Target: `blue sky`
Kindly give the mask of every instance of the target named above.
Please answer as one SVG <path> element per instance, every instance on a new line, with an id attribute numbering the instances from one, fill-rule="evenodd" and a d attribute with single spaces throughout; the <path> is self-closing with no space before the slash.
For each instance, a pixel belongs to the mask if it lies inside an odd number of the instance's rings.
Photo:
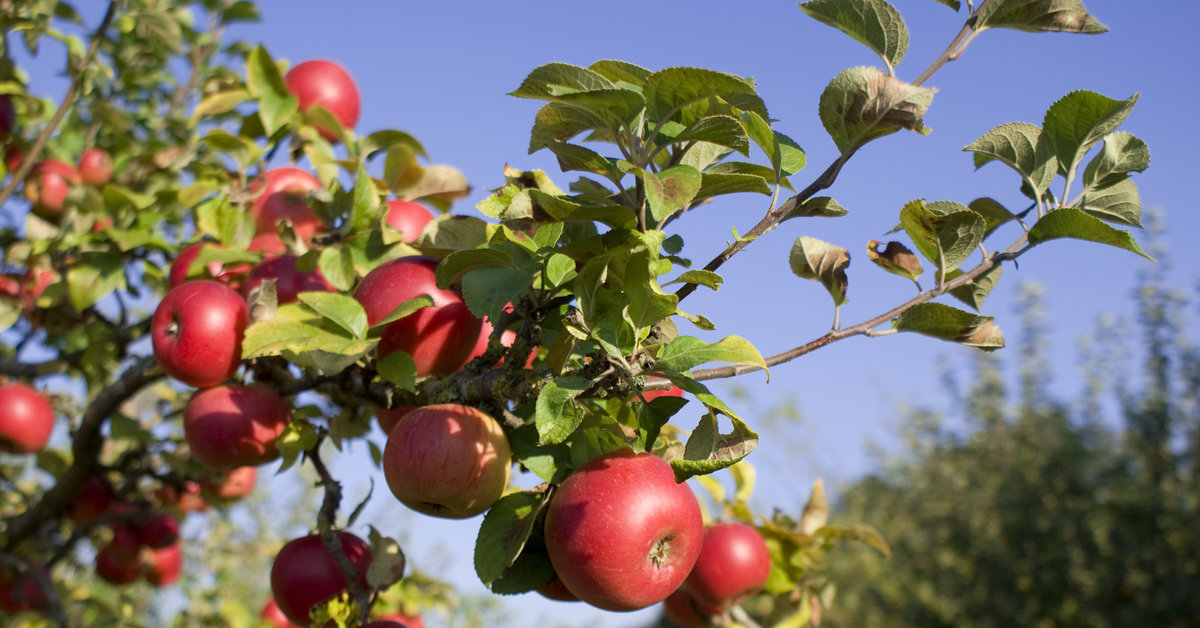
<path id="1" fill-rule="evenodd" d="M 879 64 L 873 53 L 835 30 L 807 18 L 792 1 L 573 3 L 545 0 L 515 3 L 262 1 L 263 23 L 236 28 L 234 36 L 264 43 L 273 56 L 293 63 L 324 57 L 342 63 L 356 79 L 363 99 L 359 133 L 398 127 L 421 139 L 434 161 L 460 167 L 475 190 L 452 210 L 464 214 L 502 182 L 502 168 L 544 169 L 565 186 L 568 181 L 547 153 L 527 155 L 528 134 L 538 103 L 507 96 L 533 67 L 553 61 L 582 65 L 612 57 L 655 69 L 688 64 L 753 77 L 778 126 L 807 149 L 809 167 L 792 179 L 803 187 L 837 155 L 815 112 L 825 83 L 846 67 Z M 1198 265 L 1187 255 L 1200 227 L 1191 195 L 1198 133 L 1192 114 L 1200 97 L 1194 64 L 1200 57 L 1200 45 L 1187 29 L 1200 18 L 1200 5 L 1190 2 L 1137 3 L 1126 0 L 1085 0 L 1086 7 L 1112 31 L 1099 36 L 989 31 L 927 84 L 940 90 L 926 119 L 931 136 L 903 133 L 871 144 L 852 159 L 829 194 L 851 211 L 847 218 L 789 221 L 725 265 L 722 290 L 690 296 L 684 309 L 711 317 L 721 334 L 740 334 L 771 355 L 823 334 L 833 317 L 829 299 L 819 284 L 798 279 L 787 268 L 788 250 L 801 234 L 843 246 L 851 251 L 849 302 L 841 311 L 843 325 L 864 320 L 910 297 L 912 284 L 878 270 L 865 259 L 865 242 L 886 237 L 904 203 L 917 198 L 966 202 L 986 194 L 1017 208 L 1022 202 L 1013 177 L 998 163 L 974 172 L 970 155 L 960 149 L 1000 122 L 1040 122 L 1046 107 L 1069 90 L 1089 89 L 1120 100 L 1140 91 L 1141 98 L 1123 128 L 1146 141 L 1152 152 L 1151 168 L 1136 177 L 1145 210 L 1161 210 L 1166 224 L 1164 243 L 1172 255 L 1171 282 L 1195 290 Z M 787 398 L 796 400 L 802 419 L 779 438 L 768 439 L 750 460 L 760 465 L 760 506 L 799 510 L 811 482 L 820 475 L 835 486 L 874 469 L 867 441 L 894 450 L 898 405 L 940 404 L 938 358 L 962 364 L 965 350 L 919 336 L 848 339 L 773 370 L 769 385 L 761 373 L 738 379 L 760 410 Z M 1014 301 L 1019 282 L 1037 280 L 1045 289 L 1057 389 L 1066 397 L 1079 387 L 1073 347 L 1100 314 L 1130 315 L 1134 276 L 1149 264 L 1124 250 L 1064 241 L 1034 251 L 1004 270 L 1004 279 L 984 308 L 1015 339 L 1018 319 Z M 416 565 L 480 590 L 469 564 L 477 520 L 451 524 L 404 514 L 402 535 Z M 747 231 L 766 208 L 761 197 L 716 202 L 676 223 L 687 244 L 684 255 L 702 264 L 724 245 L 732 228 Z M 942 50 L 962 25 L 963 16 L 932 0 L 895 0 L 913 36 L 898 77 L 911 80 Z M 515 612 L 543 613 L 573 624 L 636 625 L 649 619 L 589 612 L 521 596 L 512 602 Z"/>

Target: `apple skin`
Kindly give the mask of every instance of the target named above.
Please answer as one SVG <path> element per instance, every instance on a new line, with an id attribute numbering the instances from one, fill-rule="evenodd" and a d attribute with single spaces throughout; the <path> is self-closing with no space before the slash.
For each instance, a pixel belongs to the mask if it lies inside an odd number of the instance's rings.
<path id="1" fill-rule="evenodd" d="M 280 256 L 265 260 L 254 267 L 248 274 L 242 285 L 242 293 L 248 296 L 250 291 L 262 283 L 265 279 L 274 278 L 276 282 L 277 303 L 281 304 L 295 302 L 299 292 L 316 291 L 335 291 L 317 267 L 309 272 L 301 272 L 297 267 L 298 258 L 293 255 L 280 255 Z"/>
<path id="2" fill-rule="evenodd" d="M 390 626 L 401 625 L 407 628 L 424 628 L 423 619 L 418 615 L 410 616 L 400 612 L 396 612 L 381 617 L 364 627 L 365 628 L 382 624 L 379 628 L 383 626 Z"/>
<path id="3" fill-rule="evenodd" d="M 456 519 L 473 517 L 491 507 L 500 497 L 508 483 L 511 465 L 511 449 L 501 427 L 491 416 L 476 408 L 455 404 L 438 404 L 414 409 L 403 416 L 389 433 L 382 457 L 382 466 L 389 488 L 399 500 L 411 509 L 433 516 Z"/>
<path id="4" fill-rule="evenodd" d="M 424 294 L 432 298 L 434 304 L 391 323 L 382 331 L 376 357 L 382 359 L 394 351 L 405 351 L 413 357 L 417 375 L 448 374 L 461 370 L 468 360 L 481 332 L 483 321 L 472 316 L 458 291 L 437 288 L 435 277 L 436 260 L 420 256 L 410 256 L 389 261 L 373 269 L 355 288 L 354 297 L 363 306 L 371 326 L 385 318 L 401 303 Z"/>
<path id="5" fill-rule="evenodd" d="M 289 91 L 298 98 L 300 111 L 304 111 L 313 106 L 320 106 L 330 111 L 344 128 L 352 129 L 358 121 L 361 103 L 359 92 L 351 76 L 341 65 L 329 60 L 309 60 L 301 63 L 290 69 L 285 75 L 284 80 Z M 322 135 L 329 141 L 336 141 L 336 137 L 328 130 L 318 127 Z"/>
<path id="6" fill-rule="evenodd" d="M 50 221 L 56 221 L 62 216 L 64 200 L 72 186 L 81 184 L 80 175 L 73 166 L 58 160 L 51 159 L 34 164 L 24 184 L 24 194 L 31 203 L 34 213 Z"/>
<path id="7" fill-rule="evenodd" d="M 574 472 L 562 483 L 547 509 L 545 528 L 547 551 L 554 569 L 567 588 L 585 603 L 610 611 L 633 611 L 662 601 L 683 583 L 699 556 L 703 534 L 703 524 L 698 501 L 686 484 L 676 483 L 670 464 L 652 455 L 623 449 L 598 457 Z"/>
<path id="8" fill-rule="evenodd" d="M 386 222 L 404 234 L 404 241 L 410 243 L 414 242 L 428 223 L 434 219 L 432 212 L 420 203 L 401 199 L 387 200 Z"/>
<path id="9" fill-rule="evenodd" d="M 256 484 L 257 470 L 255 466 L 238 467 L 216 477 L 202 479 L 201 485 L 204 492 L 216 500 L 222 502 L 228 502 L 241 499 L 249 495 L 253 490 Z"/>
<path id="10" fill-rule="evenodd" d="M 144 560 L 146 569 L 145 576 L 148 583 L 155 587 L 161 587 L 169 585 L 177 581 L 181 575 L 183 558 L 181 547 L 177 542 L 162 548 L 150 549 Z"/>
<path id="11" fill-rule="evenodd" d="M 681 589 L 674 592 L 663 601 L 663 615 L 679 628 L 705 628 L 711 625 L 711 617 L 719 613 L 720 609 L 703 609 L 685 590 Z"/>
<path id="12" fill-rule="evenodd" d="M 536 590 L 539 594 L 548 599 L 556 601 L 567 602 L 576 602 L 580 601 L 578 597 L 571 593 L 556 575 L 552 580 L 543 585 Z"/>
<path id="13" fill-rule="evenodd" d="M 264 619 L 274 628 L 302 628 L 289 621 L 279 608 L 274 599 L 269 599 L 259 616 Z"/>
<path id="14" fill-rule="evenodd" d="M 130 584 L 139 578 L 141 570 L 137 537 L 131 532 L 122 529 L 117 531 L 113 539 L 97 552 L 95 562 L 96 573 L 102 578 L 112 584 L 117 585 Z"/>
<path id="15" fill-rule="evenodd" d="M 419 406 L 400 406 L 398 407 L 389 409 L 376 407 L 374 413 L 381 429 L 385 435 L 389 434 L 394 427 L 404 415 L 418 407 Z"/>
<path id="16" fill-rule="evenodd" d="M 761 535 L 754 527 L 742 522 L 733 521 L 711 525 L 706 528 L 700 556 L 683 586 L 702 607 L 724 608 L 729 605 L 739 603 L 762 588 L 770 575 L 771 559 L 769 551 Z"/>
<path id="17" fill-rule="evenodd" d="M 199 483 L 193 480 L 184 481 L 182 493 L 175 486 L 166 485 L 160 486 L 155 492 L 155 496 L 164 507 L 171 508 L 181 513 L 200 512 L 208 509 L 208 505 L 202 494 L 202 489 Z"/>
<path id="18" fill-rule="evenodd" d="M 168 513 L 159 512 L 149 515 L 146 519 L 138 524 L 135 529 L 139 543 L 152 549 L 161 549 L 177 543 L 179 539 L 179 522 L 176 517 Z"/>
<path id="19" fill-rule="evenodd" d="M 223 385 L 195 392 L 185 406 L 183 421 L 184 435 L 194 458 L 211 470 L 223 471 L 243 466 L 264 464 L 275 459 L 278 454 L 274 442 L 291 420 L 289 404 L 274 389 L 258 384 L 246 385 Z"/>
<path id="20" fill-rule="evenodd" d="M 40 393 L 22 383 L 0 384 L 0 451 L 11 453 L 30 453 L 41 450 L 49 441 L 55 422 L 55 413 L 49 402 Z"/>
<path id="21" fill-rule="evenodd" d="M 114 164 L 111 156 L 107 151 L 97 148 L 93 148 L 84 152 L 80 159 L 78 171 L 81 181 L 86 185 L 98 187 L 105 185 L 111 180 L 114 170 Z"/>
<path id="22" fill-rule="evenodd" d="M 0 570 L 0 609 L 7 613 L 13 614 L 25 611 L 37 611 L 42 609 L 46 606 L 47 600 L 45 593 L 39 585 L 34 576 L 27 572 L 17 573 L 6 567 Z M 49 575 L 41 565 L 33 565 L 29 568 L 39 571 L 49 581 Z"/>
<path id="23" fill-rule="evenodd" d="M 87 479 L 66 512 L 67 517 L 77 525 L 86 525 L 96 522 L 107 513 L 113 506 L 116 496 L 112 490 L 100 477 L 93 475 Z"/>
<path id="24" fill-rule="evenodd" d="M 258 234 L 277 234 L 276 222 L 285 218 L 290 220 L 298 238 L 308 242 L 324 227 L 312 208 L 306 204 L 305 193 L 321 187 L 320 181 L 304 170 L 290 167 L 282 167 L 267 171 L 252 187 L 252 191 L 262 191 L 249 208 L 249 214 L 254 218 Z"/>
<path id="25" fill-rule="evenodd" d="M 292 623 L 309 626 L 309 613 L 314 606 L 346 591 L 349 587 L 332 554 L 325 548 L 319 535 L 314 534 L 292 540 L 285 544 L 275 558 L 271 568 L 270 581 L 273 598 L 281 611 Z M 366 572 L 372 560 L 370 548 L 366 542 L 354 535 L 344 531 L 337 531 L 337 536 L 342 550 L 359 577 L 359 585 L 366 590 Z"/>
<path id="26" fill-rule="evenodd" d="M 681 397 L 684 395 L 684 391 L 676 385 L 668 389 L 660 390 L 642 391 L 641 394 L 645 401 L 650 401 L 655 398 L 667 396 L 677 397 Z M 661 378 L 651 377 L 652 380 L 661 380 Z"/>
<path id="27" fill-rule="evenodd" d="M 168 292 L 158 306 L 152 318 L 151 331 L 154 357 L 167 374 L 184 383 L 197 388 L 208 388 L 220 384 L 233 375 L 241 361 L 242 343 L 245 329 L 249 321 L 248 308 L 242 296 L 228 286 L 214 280 L 196 280 L 182 283 Z"/>

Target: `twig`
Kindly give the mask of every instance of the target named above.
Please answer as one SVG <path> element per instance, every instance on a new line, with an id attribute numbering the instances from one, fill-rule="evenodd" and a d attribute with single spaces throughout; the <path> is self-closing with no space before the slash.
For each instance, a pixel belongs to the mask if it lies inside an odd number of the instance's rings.
<path id="1" fill-rule="evenodd" d="M 8 183 L 0 193 L 0 206 L 7 202 L 15 190 L 29 173 L 49 138 L 74 105 L 74 101 L 78 97 L 87 68 L 95 58 L 99 43 L 115 15 L 118 3 L 114 1 L 109 6 L 100 24 L 92 36 L 90 44 L 78 73 L 69 88 L 53 117 L 37 137 Z"/>
<path id="2" fill-rule="evenodd" d="M 338 565 L 350 593 L 358 608 L 359 618 L 363 618 L 369 615 L 371 604 L 366 590 L 361 586 L 360 575 L 344 552 L 338 530 L 335 527 L 337 513 L 342 497 L 342 488 L 340 483 L 332 477 L 319 455 L 319 449 L 324 439 L 320 439 L 314 447 L 306 452 L 307 457 L 311 461 L 319 476 L 324 490 L 324 496 L 318 515 L 319 533 L 322 543 Z"/>
<path id="3" fill-rule="evenodd" d="M 915 86 L 921 86 L 938 71 L 948 63 L 956 60 L 963 52 L 967 46 L 980 31 L 975 30 L 979 12 L 990 0 L 983 0 L 970 14 L 963 27 L 951 43 L 911 84 Z"/>

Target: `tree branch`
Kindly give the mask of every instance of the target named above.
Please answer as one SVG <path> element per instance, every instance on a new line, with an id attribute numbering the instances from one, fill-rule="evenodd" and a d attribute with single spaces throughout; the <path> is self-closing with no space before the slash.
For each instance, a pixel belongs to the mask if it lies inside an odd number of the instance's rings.
<path id="1" fill-rule="evenodd" d="M 342 486 L 330 473 L 319 456 L 319 448 L 325 439 L 321 439 L 306 455 L 318 473 L 324 492 L 322 504 L 318 514 L 319 535 L 324 546 L 337 563 L 350 594 L 355 601 L 360 619 L 368 616 L 371 605 L 367 592 L 360 584 L 360 575 L 344 552 L 336 524 L 336 516 L 342 497 Z"/>
<path id="2" fill-rule="evenodd" d="M 26 178 L 50 137 L 72 107 L 81 90 L 82 83 L 88 67 L 93 61 L 104 34 L 115 15 L 118 3 L 114 1 L 110 3 L 100 24 L 92 36 L 90 44 L 78 73 L 73 80 L 58 109 L 45 128 L 39 134 L 8 183 L 0 193 L 0 206 L 7 202 L 15 190 Z"/>

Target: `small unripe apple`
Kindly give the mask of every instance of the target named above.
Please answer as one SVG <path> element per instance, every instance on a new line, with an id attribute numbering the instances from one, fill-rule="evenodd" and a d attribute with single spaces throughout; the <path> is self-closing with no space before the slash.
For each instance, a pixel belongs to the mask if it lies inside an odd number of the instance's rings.
<path id="1" fill-rule="evenodd" d="M 98 187 L 107 184 L 112 178 L 114 167 L 112 157 L 107 151 L 97 148 L 93 148 L 84 152 L 80 159 L 78 172 L 81 180 L 86 185 Z"/>
<path id="2" fill-rule="evenodd" d="M 507 486 L 512 462 L 510 446 L 499 424 L 489 415 L 475 408 L 456 404 L 439 404 L 417 408 L 404 415 L 389 433 L 382 457 L 382 466 L 389 488 L 402 503 L 418 512 L 445 518 L 468 518 L 487 510 L 498 500 Z"/>
<path id="3" fill-rule="evenodd" d="M 208 388 L 226 381 L 236 370 L 241 361 L 243 335 L 249 321 L 248 308 L 242 296 L 224 284 L 210 280 L 186 281 L 167 293 L 153 315 L 151 329 L 154 357 L 167 374 L 184 383 L 199 388 Z"/>
<path id="4" fill-rule="evenodd" d="M 771 556 L 761 534 L 753 527 L 745 523 L 736 521 L 711 525 L 706 529 L 700 555 L 683 587 L 703 606 L 719 608 L 738 603 L 761 589 L 768 579 L 771 569 Z"/>
<path id="5" fill-rule="evenodd" d="M 19 383 L 0 385 L 0 451 L 12 453 L 31 453 L 44 448 L 49 441 L 55 422 L 54 410 L 46 398 L 30 387 Z"/>
<path id="6" fill-rule="evenodd" d="M 304 170 L 290 167 L 284 167 L 269 170 L 250 189 L 255 192 L 261 192 L 251 205 L 248 211 L 255 221 L 258 234 L 277 234 L 277 222 L 283 219 L 290 220 L 297 237 L 304 241 L 310 241 L 324 226 L 306 200 L 306 193 L 321 187 L 320 181 Z"/>
<path id="7" fill-rule="evenodd" d="M 298 98 L 300 111 L 304 111 L 313 106 L 320 106 L 328 110 L 345 129 L 352 129 L 358 121 L 361 103 L 359 93 L 351 75 L 340 65 L 330 60 L 311 60 L 300 63 L 289 70 L 284 78 L 288 90 Z M 326 140 L 335 141 L 336 137 L 327 129 L 317 127 Z"/>
<path id="8" fill-rule="evenodd" d="M 547 508 L 544 533 L 547 551 L 555 571 L 569 591 L 585 602 L 602 609 L 614 611 L 633 611 L 662 601 L 682 584 L 698 558 L 704 533 L 699 503 L 686 484 L 677 483 L 670 465 L 656 456 L 623 449 L 596 458 L 564 479 Z"/>
<path id="9" fill-rule="evenodd" d="M 72 186 L 81 184 L 81 179 L 74 167 L 61 161 L 52 159 L 35 164 L 24 182 L 24 194 L 31 204 L 34 213 L 55 223 L 61 216 L 64 208 L 64 201 Z"/>
<path id="10" fill-rule="evenodd" d="M 319 535 L 314 534 L 289 541 L 284 545 L 275 558 L 271 568 L 270 579 L 272 595 L 278 607 L 292 623 L 309 626 L 309 613 L 314 606 L 348 590 L 349 586 L 333 555 L 326 549 Z M 366 590 L 366 574 L 372 559 L 371 550 L 367 543 L 353 534 L 339 530 L 336 534 L 343 553 L 359 577 L 358 585 Z"/>
<path id="11" fill-rule="evenodd" d="M 275 441 L 291 420 L 290 406 L 274 389 L 260 384 L 246 386 L 225 385 L 195 392 L 185 406 L 183 425 L 185 438 L 195 459 L 210 469 L 221 471 L 243 466 L 264 464 L 278 457 Z"/>
<path id="12" fill-rule="evenodd" d="M 385 218 L 387 223 L 402 233 L 405 241 L 409 243 L 414 242 L 428 223 L 433 220 L 434 216 L 425 206 L 418 202 L 399 199 L 394 199 L 387 202 L 387 211 Z"/>

